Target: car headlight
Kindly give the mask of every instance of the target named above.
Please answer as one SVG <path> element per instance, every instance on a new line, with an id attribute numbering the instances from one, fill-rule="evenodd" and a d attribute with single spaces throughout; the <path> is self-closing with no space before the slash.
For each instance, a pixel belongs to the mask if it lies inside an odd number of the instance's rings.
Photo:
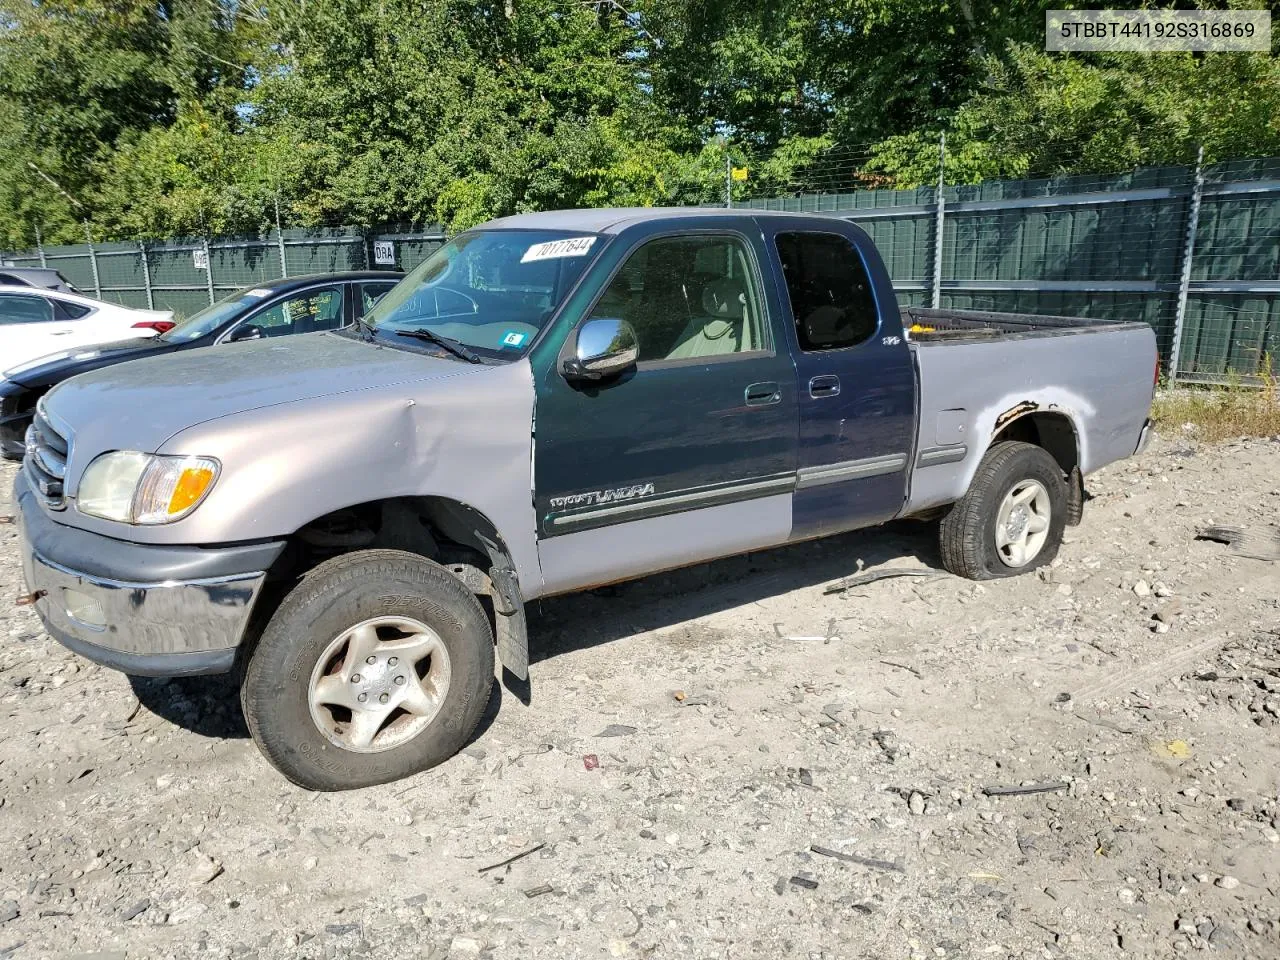
<path id="1" fill-rule="evenodd" d="M 151 455 L 132 451 L 118 451 L 99 456 L 87 468 L 79 484 L 77 502 L 79 512 L 106 519 L 133 524 L 152 525 L 173 522 L 193 511 L 209 492 L 217 478 L 220 466 L 216 460 L 204 457 Z"/>

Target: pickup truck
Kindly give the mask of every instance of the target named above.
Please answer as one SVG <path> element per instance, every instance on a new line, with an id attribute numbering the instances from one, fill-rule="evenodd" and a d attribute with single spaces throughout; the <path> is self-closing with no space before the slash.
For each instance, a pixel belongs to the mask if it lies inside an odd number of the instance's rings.
<path id="1" fill-rule="evenodd" d="M 528 680 L 526 602 L 716 558 L 910 517 L 937 520 L 944 568 L 977 580 L 1027 573 L 1055 558 L 1065 525 L 1081 521 L 1084 475 L 1144 449 L 1158 358 L 1152 329 L 1141 323 L 901 308 L 875 245 L 859 227 L 835 217 L 700 208 L 550 211 L 495 220 L 451 239 L 348 329 L 143 359 L 69 379 L 40 400 L 15 488 L 27 594 L 51 635 L 76 653 L 135 675 L 185 675 L 237 671 L 247 726 L 266 759 L 293 782 L 315 790 L 347 789 L 396 779 L 443 762 L 468 742 L 489 701 L 496 663 Z"/>

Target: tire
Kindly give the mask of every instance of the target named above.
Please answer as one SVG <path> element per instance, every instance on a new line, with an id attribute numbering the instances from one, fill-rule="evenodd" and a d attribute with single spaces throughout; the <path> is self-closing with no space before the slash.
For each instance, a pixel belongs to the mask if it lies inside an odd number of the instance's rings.
<path id="1" fill-rule="evenodd" d="M 940 549 L 944 567 L 954 574 L 974 580 L 987 580 L 1019 575 L 1050 563 L 1058 552 L 1068 515 L 1068 490 L 1060 466 L 1044 449 L 1024 442 L 1005 441 L 993 445 L 985 454 L 966 494 L 952 506 L 940 523 Z M 1006 498 L 1033 497 L 1020 515 L 1014 505 L 1004 526 L 999 522 Z M 1017 552 L 1018 537 L 1040 525 L 1038 518 L 1047 521 L 1039 532 L 1025 534 L 1021 553 Z M 1011 531 L 1015 542 L 999 545 L 997 535 L 1008 542 Z"/>
<path id="2" fill-rule="evenodd" d="M 494 640 L 489 621 L 479 601 L 456 577 L 422 556 L 395 550 L 367 550 L 336 557 L 314 568 L 279 604 L 245 663 L 241 681 L 241 701 L 248 730 L 266 759 L 294 784 L 320 792 L 353 789 L 400 779 L 443 763 L 464 746 L 486 710 L 494 674 Z"/>

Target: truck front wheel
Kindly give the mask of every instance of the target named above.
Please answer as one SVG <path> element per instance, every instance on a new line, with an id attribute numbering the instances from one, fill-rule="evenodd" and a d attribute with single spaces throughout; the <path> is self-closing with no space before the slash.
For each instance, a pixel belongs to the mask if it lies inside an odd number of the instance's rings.
<path id="1" fill-rule="evenodd" d="M 241 682 L 241 699 L 248 730 L 267 760 L 294 783 L 312 790 L 345 790 L 396 780 L 437 765 L 462 749 L 487 706 L 494 670 L 493 638 L 488 618 L 474 595 L 455 577 L 435 563 L 409 552 L 371 549 L 341 556 L 317 566 L 282 600 L 248 659 Z"/>
<path id="2" fill-rule="evenodd" d="M 954 504 L 940 524 L 940 548 L 944 567 L 953 573 L 976 581 L 1019 575 L 1050 563 L 1058 552 L 1068 515 L 1068 491 L 1060 466 L 1043 448 L 1023 442 L 1007 441 L 994 444 L 984 456 L 966 494 Z"/>

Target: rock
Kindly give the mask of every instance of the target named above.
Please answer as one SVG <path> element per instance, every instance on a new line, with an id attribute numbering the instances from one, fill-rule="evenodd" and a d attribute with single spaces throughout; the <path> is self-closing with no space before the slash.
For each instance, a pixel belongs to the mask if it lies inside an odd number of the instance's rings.
<path id="1" fill-rule="evenodd" d="M 596 738 L 604 738 L 628 736 L 637 733 L 637 727 L 618 724 L 608 724 L 603 730 L 596 734 Z"/>
<path id="2" fill-rule="evenodd" d="M 900 749 L 898 737 L 892 730 L 882 729 L 874 732 L 872 736 L 888 762 L 893 763 L 897 757 Z"/>
<path id="3" fill-rule="evenodd" d="M 172 924 L 181 924 L 197 918 L 206 913 L 209 909 L 205 904 L 198 901 L 188 901 L 170 912 L 167 923 Z"/>
<path id="4" fill-rule="evenodd" d="M 482 945 L 480 941 L 471 937 L 455 936 L 451 942 L 449 952 L 451 956 L 478 955 L 482 949 Z"/>
<path id="5" fill-rule="evenodd" d="M 20 911 L 17 902 L 10 900 L 0 901 L 0 923 L 6 923 L 19 917 Z"/>
<path id="6" fill-rule="evenodd" d="M 143 913 L 151 906 L 151 902 L 150 898 L 145 898 L 137 902 L 122 912 L 120 917 L 122 922 L 128 922 Z"/>
<path id="7" fill-rule="evenodd" d="M 924 815 L 926 808 L 926 802 L 924 797 L 919 791 L 913 791 L 909 797 L 908 804 L 910 811 L 913 815 Z"/>
<path id="8" fill-rule="evenodd" d="M 1224 875 L 1219 877 L 1214 881 L 1216 886 L 1228 890 L 1232 890 L 1239 887 L 1240 881 L 1235 877 L 1228 875 Z"/>
<path id="9" fill-rule="evenodd" d="M 1172 596 L 1173 592 L 1169 586 L 1157 580 L 1152 586 L 1152 593 L 1158 598 L 1166 598 Z"/>
<path id="10" fill-rule="evenodd" d="M 207 884 L 223 873 L 223 866 L 221 862 L 196 849 L 192 853 L 192 863 L 188 875 L 189 883 L 197 886 Z"/>
<path id="11" fill-rule="evenodd" d="M 1131 589 L 1134 594 L 1139 597 L 1145 597 L 1151 594 L 1151 588 L 1145 580 L 1138 580 Z"/>

